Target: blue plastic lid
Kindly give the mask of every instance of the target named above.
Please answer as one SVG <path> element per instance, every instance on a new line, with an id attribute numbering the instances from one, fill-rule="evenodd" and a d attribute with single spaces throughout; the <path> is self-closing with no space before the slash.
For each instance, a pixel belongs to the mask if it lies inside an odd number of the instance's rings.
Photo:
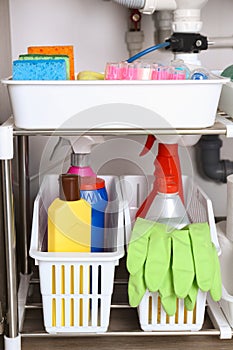
<path id="1" fill-rule="evenodd" d="M 192 80 L 207 80 L 208 78 L 208 77 L 205 73 L 201 72 L 195 72 L 191 77 Z"/>

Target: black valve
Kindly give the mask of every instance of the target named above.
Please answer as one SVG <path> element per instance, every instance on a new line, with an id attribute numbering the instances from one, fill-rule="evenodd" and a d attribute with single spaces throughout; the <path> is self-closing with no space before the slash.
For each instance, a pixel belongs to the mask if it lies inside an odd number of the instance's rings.
<path id="1" fill-rule="evenodd" d="M 170 46 L 166 48 L 171 50 L 174 52 L 197 53 L 202 50 L 207 50 L 208 48 L 208 44 L 207 37 L 204 36 L 198 33 L 173 33 L 173 35 L 168 39 L 165 41 L 170 43 Z"/>

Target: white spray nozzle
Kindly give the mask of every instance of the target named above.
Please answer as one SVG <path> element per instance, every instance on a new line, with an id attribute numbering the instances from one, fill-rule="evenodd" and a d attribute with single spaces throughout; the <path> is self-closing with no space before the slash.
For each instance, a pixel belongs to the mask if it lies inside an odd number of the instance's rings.
<path id="1" fill-rule="evenodd" d="M 74 153 L 83 154 L 91 153 L 91 150 L 94 145 L 103 143 L 104 141 L 104 137 L 102 136 L 82 136 L 78 137 L 66 137 L 68 138 L 71 144 L 72 149 Z"/>
<path id="2" fill-rule="evenodd" d="M 104 137 L 102 136 L 69 136 L 65 137 L 59 137 L 59 139 L 57 143 L 54 148 L 50 157 L 51 161 L 56 154 L 59 148 L 65 146 L 69 146 L 73 153 L 78 154 L 87 154 L 91 153 L 91 149 L 94 145 L 103 143 L 104 141 Z"/>
<path id="3" fill-rule="evenodd" d="M 49 160 L 51 160 L 55 157 L 57 152 L 59 148 L 65 146 L 70 146 L 71 148 L 71 144 L 69 140 L 62 137 L 59 137 L 58 141 L 55 146 L 50 156 Z"/>

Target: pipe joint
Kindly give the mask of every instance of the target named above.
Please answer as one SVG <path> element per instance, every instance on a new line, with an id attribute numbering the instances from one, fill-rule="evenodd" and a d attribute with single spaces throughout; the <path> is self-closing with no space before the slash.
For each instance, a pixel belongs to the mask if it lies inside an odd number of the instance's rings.
<path id="1" fill-rule="evenodd" d="M 144 14 L 152 14 L 156 11 L 171 10 L 175 10 L 177 6 L 175 0 L 145 0 L 145 3 L 142 9 L 139 10 Z"/>
<path id="2" fill-rule="evenodd" d="M 142 9 L 145 5 L 145 1 L 147 0 L 114 0 L 114 2 L 132 9 Z"/>
<path id="3" fill-rule="evenodd" d="M 206 162 L 204 166 L 203 164 L 203 170 L 205 175 L 209 178 L 217 182 L 225 182 L 225 175 L 224 177 L 225 171 L 225 163 L 224 161 L 220 161 L 217 163 L 213 163 L 209 162 L 209 163 Z"/>
<path id="4" fill-rule="evenodd" d="M 210 135 L 208 136 L 202 136 L 198 144 L 200 151 L 200 159 L 202 171 L 208 178 L 218 182 L 227 183 L 227 176 L 233 173 L 233 162 L 228 160 L 220 160 L 220 150 L 222 146 L 222 141 L 218 135 Z"/>
<path id="5" fill-rule="evenodd" d="M 221 146 L 222 148 L 222 143 L 223 143 L 221 139 L 220 139 L 218 135 L 209 135 L 207 136 L 202 136 L 199 142 L 199 146 L 204 150 L 220 150 Z"/>

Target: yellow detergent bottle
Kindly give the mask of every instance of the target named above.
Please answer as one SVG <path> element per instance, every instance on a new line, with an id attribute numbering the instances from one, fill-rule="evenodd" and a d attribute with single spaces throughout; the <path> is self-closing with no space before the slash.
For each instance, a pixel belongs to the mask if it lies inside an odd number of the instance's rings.
<path id="1" fill-rule="evenodd" d="M 59 197 L 54 200 L 48 209 L 48 252 L 91 252 L 91 205 L 86 201 L 80 198 L 79 176 L 71 174 L 62 174 L 59 178 L 59 188 L 60 190 Z"/>

